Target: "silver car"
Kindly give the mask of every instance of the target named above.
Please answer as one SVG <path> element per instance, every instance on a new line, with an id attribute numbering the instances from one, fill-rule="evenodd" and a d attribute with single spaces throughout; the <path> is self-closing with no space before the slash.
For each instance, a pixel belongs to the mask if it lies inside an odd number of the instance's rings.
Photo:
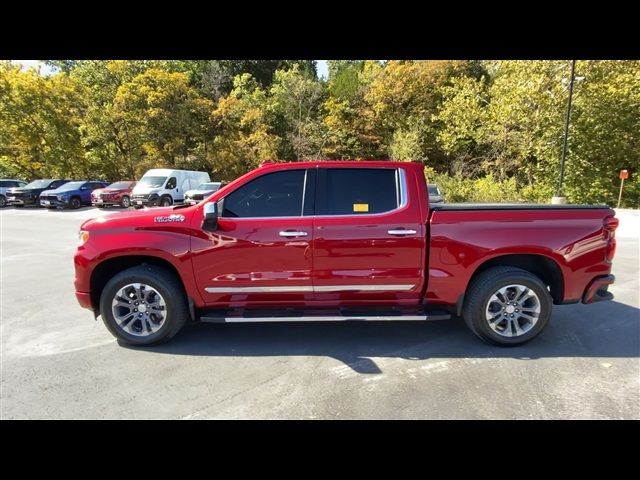
<path id="1" fill-rule="evenodd" d="M 7 190 L 11 188 L 17 188 L 24 187 L 28 183 L 20 180 L 10 179 L 0 179 L 0 208 L 7 206 Z"/>
<path id="2" fill-rule="evenodd" d="M 185 191 L 184 203 L 190 205 L 194 205 L 200 202 L 210 195 L 216 191 L 221 188 L 222 182 L 209 182 L 199 185 L 196 189 Z"/>
<path id="3" fill-rule="evenodd" d="M 444 201 L 443 196 L 441 192 L 436 184 L 428 184 L 428 188 L 429 202 L 430 204 L 437 203 L 443 203 Z"/>

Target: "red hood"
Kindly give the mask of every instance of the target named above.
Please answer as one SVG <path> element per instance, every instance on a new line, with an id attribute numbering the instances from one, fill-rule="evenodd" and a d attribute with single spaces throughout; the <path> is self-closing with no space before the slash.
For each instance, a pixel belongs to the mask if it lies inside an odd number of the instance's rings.
<path id="1" fill-rule="evenodd" d="M 174 215 L 179 215 L 184 216 L 184 220 L 176 223 L 185 226 L 189 225 L 191 217 L 197 206 L 176 209 L 175 211 L 173 207 L 147 208 L 140 210 L 126 210 L 86 220 L 81 226 L 81 229 L 92 230 L 104 230 L 120 228 L 136 228 L 154 226 L 159 226 L 161 223 L 156 222 L 156 217 L 160 217 Z"/>

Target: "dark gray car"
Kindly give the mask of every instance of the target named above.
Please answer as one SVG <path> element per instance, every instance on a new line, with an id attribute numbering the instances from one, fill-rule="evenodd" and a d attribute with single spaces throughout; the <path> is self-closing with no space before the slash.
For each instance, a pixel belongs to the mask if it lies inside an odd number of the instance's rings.
<path id="1" fill-rule="evenodd" d="M 20 180 L 10 179 L 0 179 L 0 208 L 7 205 L 7 191 L 11 188 L 18 188 L 26 186 L 28 183 Z"/>
<path id="2" fill-rule="evenodd" d="M 436 184 L 428 184 L 427 189 L 428 187 L 429 202 L 430 204 L 437 203 L 443 203 L 444 201 L 443 196 L 439 188 Z"/>

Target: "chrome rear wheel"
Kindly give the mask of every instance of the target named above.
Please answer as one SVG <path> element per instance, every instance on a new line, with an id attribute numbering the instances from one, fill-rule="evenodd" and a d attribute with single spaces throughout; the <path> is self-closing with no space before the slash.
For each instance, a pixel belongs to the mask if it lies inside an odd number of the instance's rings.
<path id="1" fill-rule="evenodd" d="M 490 328 L 499 335 L 507 337 L 517 337 L 528 333 L 536 324 L 540 316 L 541 308 L 540 300 L 535 292 L 527 286 L 515 284 L 505 286 L 494 292 L 487 303 L 485 311 L 485 316 Z"/>

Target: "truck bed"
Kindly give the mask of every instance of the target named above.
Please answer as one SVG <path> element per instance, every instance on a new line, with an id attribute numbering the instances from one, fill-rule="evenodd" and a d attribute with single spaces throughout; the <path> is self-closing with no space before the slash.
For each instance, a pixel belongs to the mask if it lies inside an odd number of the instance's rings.
<path id="1" fill-rule="evenodd" d="M 604 209 L 609 209 L 610 207 L 606 205 L 569 205 L 571 204 L 563 205 L 541 204 L 527 203 L 441 203 L 430 205 L 431 210 L 446 211 L 473 210 L 581 210 Z"/>

